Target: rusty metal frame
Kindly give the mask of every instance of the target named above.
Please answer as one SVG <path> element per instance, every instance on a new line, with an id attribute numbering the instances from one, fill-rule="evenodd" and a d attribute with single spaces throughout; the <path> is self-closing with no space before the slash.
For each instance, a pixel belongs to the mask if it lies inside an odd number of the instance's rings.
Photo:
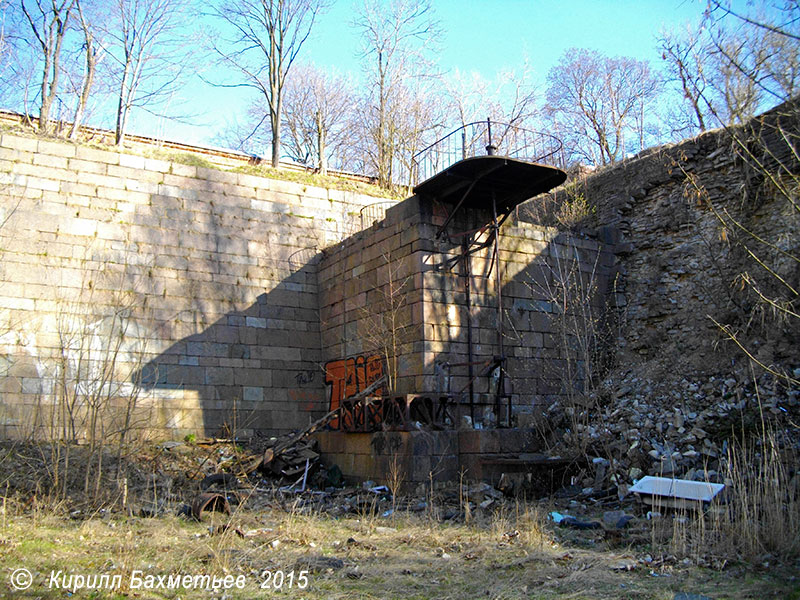
<path id="1" fill-rule="evenodd" d="M 338 429 L 348 432 L 373 432 L 387 429 L 405 431 L 416 429 L 418 424 L 426 428 L 441 429 L 453 427 L 455 422 L 451 409 L 453 402 L 452 396 L 431 394 L 395 394 L 378 397 L 369 397 L 350 401 L 346 400 L 342 402 Z"/>

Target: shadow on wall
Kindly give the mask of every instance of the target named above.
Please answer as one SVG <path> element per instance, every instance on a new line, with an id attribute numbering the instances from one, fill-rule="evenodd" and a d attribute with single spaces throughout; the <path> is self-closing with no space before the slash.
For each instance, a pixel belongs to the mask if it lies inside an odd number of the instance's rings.
<path id="1" fill-rule="evenodd" d="M 382 375 L 385 357 L 373 352 L 332 360 L 323 365 L 316 257 L 290 273 L 248 307 L 218 315 L 199 332 L 185 336 L 149 361 L 140 373 L 143 386 L 159 404 L 159 426 L 182 434 L 202 431 L 207 434 L 245 435 L 256 429 L 272 433 L 303 427 Z M 595 349 L 604 326 L 610 267 L 614 259 L 593 240 L 510 222 L 501 231 L 501 243 L 505 370 L 510 382 L 501 392 L 513 395 L 519 405 L 531 412 L 536 401 L 585 392 L 585 381 L 601 368 Z M 461 252 L 457 243 L 442 242 L 430 256 L 433 262 L 424 267 L 426 302 L 430 304 L 425 315 L 419 314 L 424 349 L 422 387 L 416 393 L 468 391 L 467 318 L 473 328 L 473 384 L 475 400 L 493 406 L 497 374 L 479 367 L 501 354 L 497 338 L 497 305 L 491 246 L 472 256 L 471 315 L 467 316 L 466 297 L 458 261 L 448 270 L 433 270 L 434 264 Z M 224 298 L 229 285 L 216 287 L 211 298 Z M 475 215 L 467 223 L 453 222 L 454 230 L 469 230 Z M 203 313 L 203 302 L 193 302 L 192 315 Z"/>
<path id="2" fill-rule="evenodd" d="M 505 409 L 509 398 L 513 401 L 516 418 L 512 423 L 521 426 L 531 423 L 537 411 L 559 398 L 568 404 L 584 402 L 591 389 L 612 361 L 613 325 L 617 317 L 613 307 L 614 258 L 612 251 L 615 241 L 612 231 L 600 231 L 598 239 L 510 219 L 500 230 L 502 320 L 502 344 L 498 335 L 497 285 L 492 246 L 470 257 L 469 300 L 464 283 L 462 260 L 454 260 L 461 252 L 456 240 L 439 244 L 439 253 L 433 255 L 434 268 L 427 274 L 427 287 L 432 290 L 430 316 L 426 318 L 426 365 L 428 388 L 450 393 L 468 402 L 471 395 L 476 406 L 472 411 L 460 410 L 485 426 L 509 422 Z M 470 231 L 489 221 L 476 213 L 453 222 L 454 231 Z M 494 411 L 498 391 L 502 397 L 500 416 Z M 502 379 L 498 366 L 498 357 L 504 357 Z M 472 355 L 468 354 L 470 335 L 472 340 Z M 450 259 L 449 267 L 436 269 Z"/>
<path id="3" fill-rule="evenodd" d="M 201 332 L 185 337 L 148 362 L 138 374 L 143 388 L 155 399 L 161 399 L 162 425 L 181 434 L 202 431 L 209 435 L 247 435 L 256 430 L 272 432 L 305 426 L 310 418 L 326 410 L 324 375 L 320 362 L 318 311 L 314 308 L 299 306 L 307 294 L 297 291 L 306 284 L 306 277 L 313 274 L 313 266 L 307 264 L 303 269 L 290 275 L 270 291 L 258 296 L 256 302 L 244 310 L 228 313 Z"/>

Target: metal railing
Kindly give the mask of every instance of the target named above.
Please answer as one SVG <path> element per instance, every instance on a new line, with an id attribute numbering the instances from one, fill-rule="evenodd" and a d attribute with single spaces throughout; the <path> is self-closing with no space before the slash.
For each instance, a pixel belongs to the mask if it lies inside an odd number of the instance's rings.
<path id="1" fill-rule="evenodd" d="M 414 185 L 424 181 L 453 164 L 466 158 L 483 155 L 500 155 L 530 162 L 555 162 L 562 147 L 560 140 L 554 136 L 546 133 L 529 130 L 506 123 L 494 122 L 489 119 L 467 124 L 460 127 L 416 154 L 412 158 L 413 177 Z"/>
<path id="2" fill-rule="evenodd" d="M 375 223 L 384 219 L 386 214 L 386 210 L 396 205 L 399 201 L 384 201 L 366 205 L 360 209 L 361 230 L 371 227 Z"/>

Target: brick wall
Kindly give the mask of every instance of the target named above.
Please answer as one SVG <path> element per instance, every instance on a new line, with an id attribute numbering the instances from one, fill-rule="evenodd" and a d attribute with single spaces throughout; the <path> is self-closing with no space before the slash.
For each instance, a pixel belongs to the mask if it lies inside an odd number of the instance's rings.
<path id="1" fill-rule="evenodd" d="M 382 371 L 373 363 L 380 363 L 385 371 L 392 374 L 395 354 L 398 376 L 393 389 L 400 394 L 444 393 L 465 399 L 468 388 L 468 319 L 472 320 L 473 358 L 473 400 L 484 403 L 475 416 L 480 421 L 494 398 L 489 375 L 479 376 L 486 363 L 501 353 L 497 325 L 497 281 L 492 265 L 493 247 L 472 254 L 469 311 L 460 264 L 448 262 L 461 254 L 460 244 L 444 236 L 437 241 L 436 232 L 446 220 L 449 208 L 415 196 L 388 210 L 385 220 L 326 251 L 320 267 L 320 292 L 324 359 L 328 367 L 326 375 L 335 399 L 365 388 Z M 604 319 L 615 261 L 611 245 L 511 218 L 500 230 L 500 267 L 503 303 L 503 349 L 509 381 L 507 387 L 518 414 L 532 415 L 537 403 L 551 400 L 563 393 L 563 341 L 555 338 L 559 308 L 556 304 L 559 272 L 588 283 L 592 309 L 598 319 Z M 473 230 L 489 223 L 488 213 L 471 209 L 463 211 L 448 227 L 453 232 Z M 389 343 L 393 336 L 398 342 L 396 354 Z"/>
<path id="2" fill-rule="evenodd" d="M 352 394 L 384 374 L 394 378 L 386 385 L 401 393 L 445 393 L 464 399 L 468 381 L 467 321 L 473 326 L 473 362 L 485 362 L 500 354 L 497 333 L 497 293 L 491 246 L 471 256 L 471 310 L 467 310 L 460 264 L 445 265 L 461 251 L 456 237 L 435 239 L 449 208 L 413 196 L 386 211 L 386 218 L 361 232 L 359 209 L 378 200 L 366 196 L 14 135 L 0 136 L 0 182 L 2 198 L 0 320 L 0 421 L 4 435 L 26 435 L 77 400 L 108 406 L 116 428 L 126 423 L 168 434 L 279 431 L 301 427 L 330 407 L 332 399 Z M 599 315 L 605 308 L 609 275 L 615 262 L 606 245 L 512 218 L 502 227 L 500 240 L 505 364 L 518 424 L 538 405 L 563 393 L 563 342 L 554 336 L 559 310 L 548 293 L 560 268 L 570 270 L 593 285 L 592 304 Z M 467 231 L 488 224 L 487 213 L 468 209 L 451 222 L 449 232 Z M 474 399 L 489 406 L 491 379 L 479 364 L 474 369 Z M 480 407 L 475 420 L 490 422 Z"/>
<path id="3" fill-rule="evenodd" d="M 317 251 L 357 231 L 360 207 L 376 202 L 376 198 L 232 172 L 226 172 L 4 133 L 0 138 L 0 246 L 3 255 L 0 270 L 0 436 L 26 435 L 48 423 L 72 399 L 88 399 L 113 408 L 117 426 L 128 417 L 138 428 L 165 431 L 171 435 L 218 433 L 227 426 L 245 434 L 253 429 L 282 430 L 302 426 L 326 407 L 321 354 L 317 277 Z M 125 413 L 133 398 L 137 402 L 134 416 Z"/>

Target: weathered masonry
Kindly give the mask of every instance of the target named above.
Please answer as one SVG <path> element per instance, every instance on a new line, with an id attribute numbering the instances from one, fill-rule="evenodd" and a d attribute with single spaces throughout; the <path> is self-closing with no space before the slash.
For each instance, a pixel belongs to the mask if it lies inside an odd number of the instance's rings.
<path id="1" fill-rule="evenodd" d="M 3 205 L 1 314 L 2 400 L 0 419 L 4 436 L 25 436 L 62 418 L 66 401 L 101 403 L 109 418 L 158 435 L 212 434 L 227 430 L 243 435 L 258 429 L 272 432 L 301 427 L 385 373 L 398 394 L 458 394 L 471 384 L 479 408 L 473 421 L 487 427 L 497 423 L 488 399 L 494 373 L 479 370 L 468 376 L 467 325 L 470 321 L 474 362 L 497 356 L 497 277 L 490 275 L 491 247 L 473 255 L 469 310 L 464 307 L 465 281 L 451 259 L 461 251 L 455 243 L 435 236 L 448 214 L 442 206 L 413 197 L 387 210 L 386 217 L 362 230 L 360 209 L 381 200 L 367 196 L 36 139 L 4 134 L 0 140 L 0 181 Z M 561 393 L 559 342 L 553 327 L 559 310 L 552 293 L 560 273 L 569 272 L 593 288 L 595 310 L 602 311 L 615 262 L 609 246 L 511 218 L 501 229 L 500 270 L 507 380 L 503 387 L 515 409 L 503 419 L 524 426 L 537 403 Z M 468 210 L 453 224 L 468 229 L 486 218 Z M 79 418 L 69 416 L 80 437 Z"/>
<path id="2" fill-rule="evenodd" d="M 321 350 L 315 257 L 320 249 L 345 238 L 360 227 L 360 208 L 380 199 L 347 192 L 306 187 L 300 184 L 92 149 L 65 143 L 4 134 L 0 140 L 2 283 L 0 290 L 1 434 L 24 437 L 51 423 L 51 417 L 63 418 L 70 402 L 102 402 L 107 414 L 162 436 L 215 433 L 225 428 L 243 433 L 256 429 L 283 430 L 307 424 L 309 416 L 327 410 Z"/>

